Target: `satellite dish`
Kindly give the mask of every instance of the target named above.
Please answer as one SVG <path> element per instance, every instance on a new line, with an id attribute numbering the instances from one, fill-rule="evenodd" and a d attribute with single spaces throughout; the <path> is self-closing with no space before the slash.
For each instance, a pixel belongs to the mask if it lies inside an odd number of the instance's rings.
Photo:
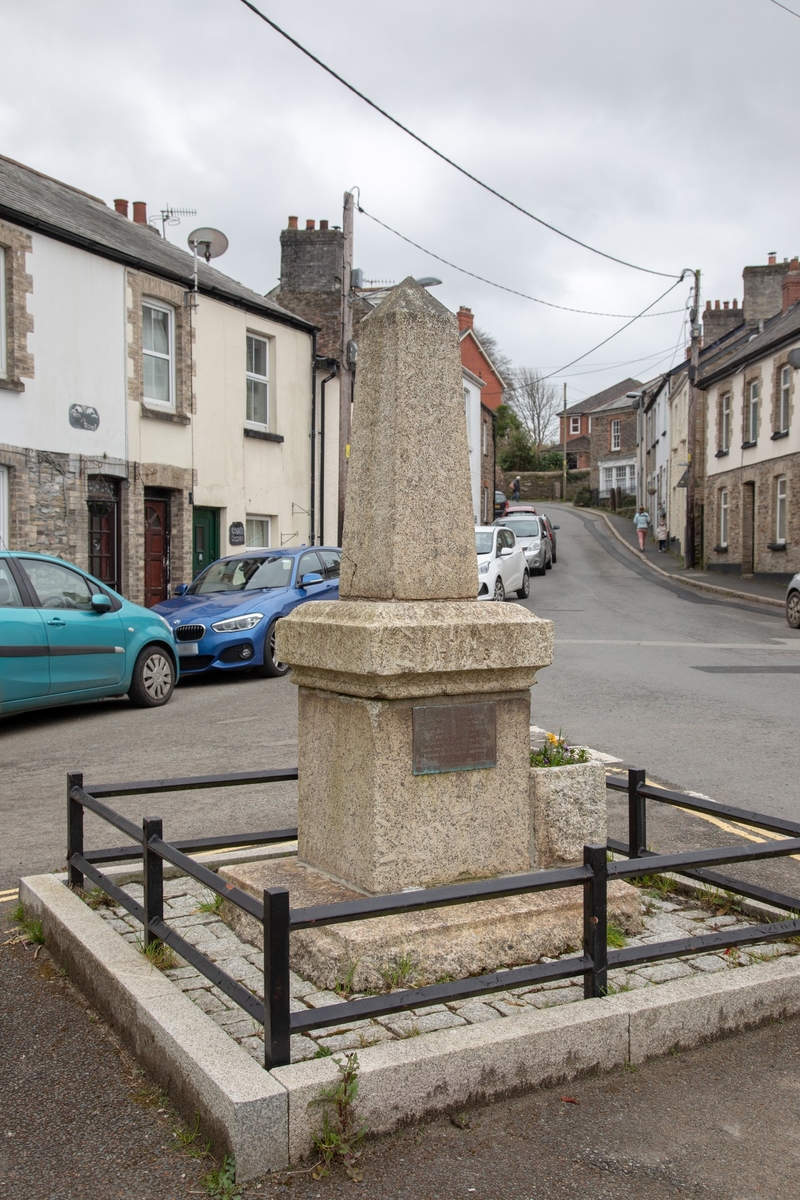
<path id="1" fill-rule="evenodd" d="M 228 248 L 229 243 L 225 234 L 218 230 L 208 227 L 202 227 L 191 232 L 187 239 L 190 249 L 198 254 L 203 256 L 207 262 L 224 254 Z"/>

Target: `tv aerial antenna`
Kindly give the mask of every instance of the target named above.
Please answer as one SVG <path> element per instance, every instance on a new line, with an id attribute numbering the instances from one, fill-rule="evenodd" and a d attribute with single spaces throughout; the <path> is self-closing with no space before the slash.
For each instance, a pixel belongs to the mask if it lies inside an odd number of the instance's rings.
<path id="1" fill-rule="evenodd" d="M 168 205 L 161 209 L 159 215 L 151 217 L 149 223 L 155 226 L 160 222 L 162 227 L 162 237 L 166 239 L 166 227 L 176 225 L 180 223 L 181 218 L 196 215 L 196 210 L 191 208 L 177 207 Z"/>
<path id="2" fill-rule="evenodd" d="M 213 258 L 219 257 L 227 251 L 229 244 L 228 239 L 225 234 L 218 230 L 210 227 L 201 227 L 191 232 L 187 240 L 194 257 L 194 268 L 192 280 L 193 284 L 191 292 L 185 294 L 185 303 L 187 307 L 197 308 L 198 284 L 198 256 L 202 256 L 207 264 Z"/>

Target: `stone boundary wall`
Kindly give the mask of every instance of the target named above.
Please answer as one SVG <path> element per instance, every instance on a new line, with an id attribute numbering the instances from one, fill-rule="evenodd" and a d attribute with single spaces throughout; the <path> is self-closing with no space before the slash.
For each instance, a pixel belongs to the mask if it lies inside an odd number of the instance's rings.
<path id="1" fill-rule="evenodd" d="M 556 500 L 562 499 L 561 493 L 563 476 L 561 471 L 551 472 L 522 472 L 497 470 L 496 475 L 496 488 L 504 492 L 510 502 L 512 483 L 516 476 L 520 475 L 520 502 Z M 588 484 L 589 470 L 582 471 L 568 471 L 567 477 L 566 500 L 572 502 L 577 491 Z"/>

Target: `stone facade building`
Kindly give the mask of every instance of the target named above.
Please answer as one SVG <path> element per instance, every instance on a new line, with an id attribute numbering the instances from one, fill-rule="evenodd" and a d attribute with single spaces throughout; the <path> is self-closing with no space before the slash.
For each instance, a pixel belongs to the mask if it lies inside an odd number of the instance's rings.
<path id="1" fill-rule="evenodd" d="M 782 311 L 770 319 L 759 318 L 760 333 L 751 334 L 720 360 L 703 366 L 699 384 L 705 395 L 706 479 L 704 517 L 704 551 L 708 568 L 749 577 L 767 577 L 785 582 L 800 569 L 800 427 L 797 404 L 797 372 L 800 367 L 800 264 L 795 258 L 781 273 Z"/>
<path id="2" fill-rule="evenodd" d="M 567 465 L 570 470 L 594 470 L 592 487 L 600 487 L 599 478 L 598 460 L 592 458 L 593 449 L 596 454 L 605 455 L 606 445 L 602 437 L 592 442 L 593 420 L 595 412 L 602 409 L 608 404 L 618 400 L 629 392 L 640 389 L 643 385 L 638 380 L 628 378 L 598 393 L 570 406 L 559 414 L 559 444 L 563 447 L 566 436 Z M 626 470 L 625 488 L 629 485 Z"/>
<path id="3" fill-rule="evenodd" d="M 128 219 L 128 201 L 116 200 L 112 210 L 104 201 L 8 159 L 0 157 L 0 545 L 56 554 L 77 563 L 133 600 L 153 605 L 213 559 L 239 545 L 312 541 L 309 438 L 314 382 L 314 325 L 200 262 L 197 292 L 192 292 L 194 257 L 167 242 L 147 223 L 145 203 L 135 201 L 133 221 Z"/>

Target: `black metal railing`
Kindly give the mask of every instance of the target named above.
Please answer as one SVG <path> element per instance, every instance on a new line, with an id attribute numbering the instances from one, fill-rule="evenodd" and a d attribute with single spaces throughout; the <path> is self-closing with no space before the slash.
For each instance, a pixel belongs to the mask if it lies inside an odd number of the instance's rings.
<path id="1" fill-rule="evenodd" d="M 585 999 L 607 995 L 609 970 L 661 960 L 800 935 L 800 919 L 762 924 L 661 943 L 608 951 L 608 880 L 670 872 L 798 913 L 800 900 L 709 871 L 707 867 L 800 854 L 800 827 L 790 822 L 647 785 L 644 770 L 630 770 L 627 778 L 609 777 L 608 788 L 629 793 L 629 843 L 609 840 L 608 846 L 585 846 L 583 865 L 291 910 L 287 889 L 265 888 L 261 900 L 227 883 L 185 852 L 281 843 L 296 837 L 296 829 L 166 842 L 160 818 L 144 818 L 141 828 L 104 804 L 100 798 L 296 780 L 297 768 L 166 780 L 84 788 L 81 774 L 68 774 L 68 883 L 82 889 L 86 876 L 143 924 L 145 948 L 154 941 L 164 942 L 264 1027 L 266 1069 L 290 1063 L 290 1035 L 521 986 L 582 976 Z M 361 998 L 313 1009 L 290 1013 L 289 967 L 291 931 L 574 886 L 583 888 L 583 952 L 557 961 L 495 971 L 484 975 Z M 168 862 L 259 921 L 263 930 L 264 1000 L 227 974 L 164 921 L 163 862 Z M 792 836 L 771 843 L 659 855 L 646 850 L 646 800 L 730 817 L 758 828 Z M 130 838 L 134 845 L 86 852 L 83 842 L 83 815 L 86 808 Z M 98 869 L 97 864 L 139 858 L 143 860 L 143 901 L 142 905 Z M 608 849 L 628 859 L 608 861 Z"/>

